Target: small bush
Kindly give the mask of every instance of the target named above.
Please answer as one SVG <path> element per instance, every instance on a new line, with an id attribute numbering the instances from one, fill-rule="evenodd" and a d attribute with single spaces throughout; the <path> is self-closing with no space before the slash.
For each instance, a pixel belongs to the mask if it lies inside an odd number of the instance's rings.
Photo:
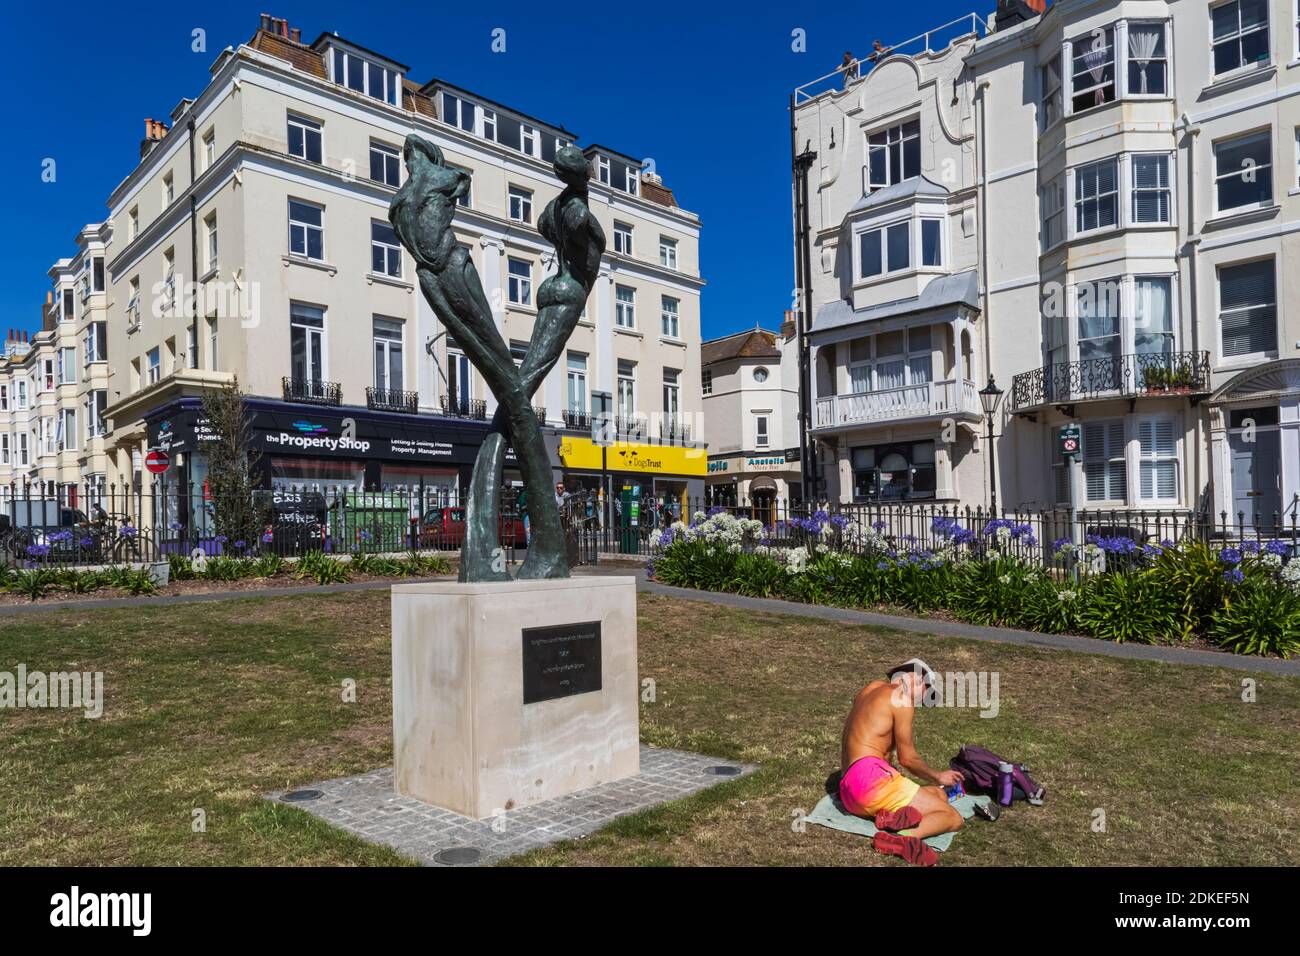
<path id="1" fill-rule="evenodd" d="M 255 576 L 263 578 L 273 578 L 284 569 L 285 562 L 281 556 L 275 553 L 266 553 L 253 562 L 253 572 Z"/>
<path id="2" fill-rule="evenodd" d="M 16 571 L 10 579 L 7 586 L 11 591 L 27 596 L 30 600 L 35 601 L 46 595 L 56 582 L 56 575 L 48 569 L 37 568 Z"/>
<path id="3" fill-rule="evenodd" d="M 1171 594 L 1150 571 L 1129 572 L 1111 572 L 1091 578 L 1084 592 L 1083 606 L 1079 613 L 1080 624 L 1090 636 L 1119 643 L 1132 642 L 1151 644 L 1182 637 L 1180 604 L 1176 595 Z"/>
<path id="4" fill-rule="evenodd" d="M 1209 636 L 1225 649 L 1240 654 L 1264 655 L 1276 654 L 1286 658 L 1300 649 L 1300 596 L 1288 586 L 1258 579 L 1237 588 L 1211 618 Z"/>
<path id="5" fill-rule="evenodd" d="M 181 554 L 173 554 L 168 556 L 169 570 L 169 578 L 176 581 L 193 580 L 196 576 L 193 567 L 192 559 L 187 555 Z"/>

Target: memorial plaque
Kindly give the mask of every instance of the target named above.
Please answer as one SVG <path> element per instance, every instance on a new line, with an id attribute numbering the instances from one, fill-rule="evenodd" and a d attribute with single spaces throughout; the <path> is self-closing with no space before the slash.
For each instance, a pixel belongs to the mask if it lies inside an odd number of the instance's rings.
<path id="1" fill-rule="evenodd" d="M 601 658 L 601 622 L 596 621 L 581 623 L 523 629 L 523 703 L 528 704 L 596 691 L 602 689 Z"/>

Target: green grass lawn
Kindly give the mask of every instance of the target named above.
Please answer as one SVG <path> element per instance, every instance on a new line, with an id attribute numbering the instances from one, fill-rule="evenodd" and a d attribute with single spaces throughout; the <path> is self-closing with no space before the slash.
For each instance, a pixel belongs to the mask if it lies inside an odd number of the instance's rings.
<path id="1" fill-rule="evenodd" d="M 641 677 L 655 680 L 656 701 L 641 704 L 643 740 L 757 763 L 760 772 L 676 803 L 625 818 L 593 836 L 519 857 L 516 864 L 900 864 L 877 857 L 862 838 L 797 823 L 822 795 L 825 777 L 837 766 L 840 725 L 856 689 L 894 663 L 921 653 L 939 670 L 998 672 L 1001 713 L 982 720 L 974 710 L 924 709 L 917 717 L 917 743 L 931 765 L 943 765 L 961 742 L 979 743 L 1028 763 L 1049 792 L 1046 807 L 1015 806 L 995 825 L 972 820 L 942 864 L 1300 864 L 1295 780 L 1300 750 L 1300 678 L 1259 676 L 1256 703 L 1244 703 L 1241 673 L 915 635 L 643 595 L 639 599 Z M 294 808 L 260 799 L 264 792 L 386 766 L 392 761 L 388 594 L 374 591 L 88 612 L 45 612 L 0 619 L 0 670 L 103 670 L 106 712 L 98 721 L 68 711 L 0 710 L 0 864 L 393 864 L 402 858 L 354 839 Z M 192 832 L 193 809 L 206 811 L 207 832 Z M 356 680 L 357 703 L 342 701 L 344 679 Z M 1106 832 L 1093 830 L 1096 810 L 1105 812 Z"/>

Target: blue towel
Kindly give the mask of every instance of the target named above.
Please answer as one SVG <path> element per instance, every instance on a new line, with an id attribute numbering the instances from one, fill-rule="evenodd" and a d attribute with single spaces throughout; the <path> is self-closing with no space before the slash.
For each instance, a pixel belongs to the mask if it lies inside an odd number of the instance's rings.
<path id="1" fill-rule="evenodd" d="M 871 820 L 850 814 L 845 810 L 837 797 L 827 794 L 804 819 L 808 822 L 872 838 L 878 829 Z M 974 816 L 976 805 L 987 805 L 991 800 L 989 796 L 966 794 L 951 804 L 966 820 Z M 955 834 L 950 832 L 925 838 L 924 842 L 940 853 L 948 850 Z"/>

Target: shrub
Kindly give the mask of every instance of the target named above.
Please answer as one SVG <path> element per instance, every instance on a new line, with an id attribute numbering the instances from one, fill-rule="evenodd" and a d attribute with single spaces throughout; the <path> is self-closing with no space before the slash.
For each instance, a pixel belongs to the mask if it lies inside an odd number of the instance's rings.
<path id="1" fill-rule="evenodd" d="M 252 569 L 255 576 L 263 578 L 270 578 L 275 576 L 283 570 L 285 562 L 281 556 L 272 552 L 263 555 L 253 562 Z"/>
<path id="2" fill-rule="evenodd" d="M 1083 605 L 1085 584 L 1080 587 L 1071 583 L 1058 584 L 1045 574 L 1028 583 L 1021 598 L 1017 624 L 1023 628 L 1044 633 L 1076 633 L 1082 630 L 1079 620 L 1079 613 Z"/>
<path id="3" fill-rule="evenodd" d="M 1079 622 L 1090 636 L 1119 643 L 1131 641 L 1150 644 L 1182 636 L 1180 606 L 1177 597 L 1167 591 L 1158 578 L 1147 571 L 1108 572 L 1090 579 L 1083 593 L 1083 605 L 1079 612 Z"/>
<path id="4" fill-rule="evenodd" d="M 992 560 L 963 562 L 954 576 L 951 609 L 964 620 L 985 626 L 1016 625 L 1020 619 L 1022 600 L 1031 568 L 1012 557 L 1000 557 Z"/>
<path id="5" fill-rule="evenodd" d="M 70 571 L 62 584 L 71 592 L 77 594 L 87 594 L 98 590 L 108 583 L 104 574 L 97 571 Z"/>
<path id="6" fill-rule="evenodd" d="M 319 551 L 310 551 L 303 555 L 298 564 L 297 577 L 301 579 L 310 579 L 321 585 L 340 583 L 345 583 L 350 580 L 351 574 L 346 564 L 339 560 L 325 555 Z"/>
<path id="7" fill-rule="evenodd" d="M 246 574 L 245 562 L 241 559 L 220 555 L 206 559 L 203 576 L 207 581 L 221 581 L 225 582 L 237 580 Z"/>
<path id="8" fill-rule="evenodd" d="M 11 591 L 25 595 L 31 600 L 35 601 L 46 595 L 57 579 L 54 573 L 47 569 L 38 568 L 16 571 L 10 579 L 7 586 Z"/>
<path id="9" fill-rule="evenodd" d="M 1217 608 L 1210 621 L 1209 636 L 1225 649 L 1235 653 L 1260 655 L 1277 654 L 1285 658 L 1300 649 L 1300 595 L 1287 586 L 1264 580 L 1255 580 L 1236 588 L 1221 607 Z"/>
<path id="10" fill-rule="evenodd" d="M 193 580 L 196 576 L 190 556 L 183 554 L 173 554 L 168 557 L 170 580 L 182 581 L 187 580 Z"/>
<path id="11" fill-rule="evenodd" d="M 1225 567 L 1220 561 L 1218 552 L 1210 546 L 1200 542 L 1185 542 L 1176 547 L 1164 549 L 1151 566 L 1150 573 L 1159 586 L 1177 603 L 1178 626 L 1180 635 L 1184 638 L 1204 631 L 1213 614 L 1222 606 L 1228 583 L 1225 578 Z"/>
<path id="12" fill-rule="evenodd" d="M 148 568 L 141 568 L 127 571 L 122 575 L 119 586 L 129 594 L 134 596 L 151 595 L 157 593 L 159 589 Z"/>

